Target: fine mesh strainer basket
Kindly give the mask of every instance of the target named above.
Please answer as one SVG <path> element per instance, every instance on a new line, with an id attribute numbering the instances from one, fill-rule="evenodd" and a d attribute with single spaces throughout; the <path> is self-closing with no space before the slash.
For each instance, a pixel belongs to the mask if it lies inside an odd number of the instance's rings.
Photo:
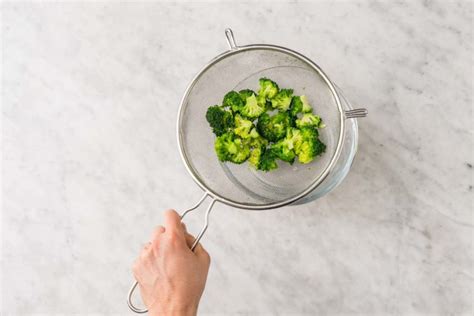
<path id="1" fill-rule="evenodd" d="M 367 116 L 367 109 L 353 109 L 341 92 L 329 79 L 319 66 L 305 56 L 287 48 L 271 45 L 257 44 L 237 47 L 231 30 L 226 28 L 225 32 L 230 49 L 215 58 L 198 73 L 187 89 L 180 105 L 177 128 L 178 144 L 184 164 L 195 181 L 205 193 L 201 199 L 191 208 L 183 212 L 182 218 L 189 212 L 199 207 L 207 197 L 211 200 L 205 215 L 205 224 L 197 237 L 192 249 L 197 245 L 207 228 L 209 214 L 216 201 L 246 210 L 260 210 L 271 209 L 290 204 L 299 204 L 319 197 L 327 193 L 340 183 L 349 170 L 357 147 L 357 121 L 348 119 Z M 307 165 L 296 162 L 292 165 L 285 163 L 279 163 L 279 168 L 270 172 L 257 171 L 245 164 L 241 165 L 222 163 L 218 160 L 214 151 L 214 136 L 205 117 L 209 105 L 220 104 L 224 95 L 231 90 L 253 89 L 258 91 L 258 80 L 263 77 L 271 78 L 282 87 L 292 87 L 296 95 L 306 95 L 316 112 L 324 120 L 326 127 L 320 130 L 320 138 L 327 145 L 326 152 Z M 147 311 L 136 307 L 131 303 L 131 296 L 138 283 L 134 283 L 128 295 L 128 305 L 135 312 L 142 313 Z"/>

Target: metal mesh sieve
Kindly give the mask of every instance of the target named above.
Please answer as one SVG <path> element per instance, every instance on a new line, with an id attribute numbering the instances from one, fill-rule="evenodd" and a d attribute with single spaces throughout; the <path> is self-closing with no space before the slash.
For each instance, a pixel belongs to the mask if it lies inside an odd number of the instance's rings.
<path id="1" fill-rule="evenodd" d="M 309 192 L 323 180 L 338 157 L 345 125 L 345 119 L 338 95 L 332 83 L 318 66 L 305 57 L 286 48 L 267 45 L 250 45 L 241 47 L 231 46 L 231 50 L 215 58 L 197 75 L 187 90 L 182 101 L 178 121 L 178 141 L 183 160 L 190 173 L 201 188 L 219 201 L 239 208 L 259 210 L 273 208 L 288 204 L 302 197 Z M 257 171 L 246 165 L 239 165 L 219 162 L 213 149 L 215 138 L 204 115 L 209 105 L 220 104 L 224 95 L 230 90 L 238 90 L 248 88 L 258 91 L 258 79 L 262 77 L 270 78 L 278 83 L 280 87 L 293 88 L 296 95 L 306 95 L 317 114 L 322 117 L 326 125 L 325 129 L 320 130 L 321 139 L 327 146 L 326 153 L 315 159 L 309 164 L 296 164 L 279 163 L 279 168 L 270 172 Z M 232 38 L 231 31 L 226 32 Z"/>

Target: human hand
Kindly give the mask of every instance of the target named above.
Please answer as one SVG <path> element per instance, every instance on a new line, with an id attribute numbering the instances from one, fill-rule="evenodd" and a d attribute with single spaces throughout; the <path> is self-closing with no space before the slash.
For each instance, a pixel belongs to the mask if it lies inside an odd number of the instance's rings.
<path id="1" fill-rule="evenodd" d="M 193 252 L 190 248 L 195 239 L 192 235 L 188 234 L 185 226 L 181 222 L 180 216 L 173 209 L 165 212 L 165 227 L 159 226 L 155 229 L 151 241 L 143 249 L 139 257 L 134 263 L 133 270 L 135 278 L 138 282 L 142 299 L 148 309 L 151 316 L 160 315 L 196 315 L 200 298 L 204 290 L 210 263 L 210 256 L 199 243 Z"/>

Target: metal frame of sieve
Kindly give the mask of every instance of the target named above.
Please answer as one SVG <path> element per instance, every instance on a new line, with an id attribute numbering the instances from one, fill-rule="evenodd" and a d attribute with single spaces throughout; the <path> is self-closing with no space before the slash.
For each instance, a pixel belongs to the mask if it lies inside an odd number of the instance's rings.
<path id="1" fill-rule="evenodd" d="M 284 47 L 274 45 L 260 44 L 254 44 L 242 46 L 237 45 L 231 29 L 227 28 L 225 31 L 226 38 L 230 49 L 214 58 L 204 67 L 199 72 L 192 80 L 185 92 L 180 104 L 177 123 L 177 137 L 181 158 L 187 170 L 197 184 L 205 193 L 196 204 L 182 213 L 181 219 L 190 212 L 198 208 L 208 196 L 211 200 L 205 214 L 205 222 L 203 227 L 192 245 L 191 250 L 193 251 L 208 228 L 209 216 L 215 202 L 220 202 L 224 204 L 238 208 L 249 210 L 263 210 L 272 209 L 288 205 L 304 197 L 314 190 L 328 175 L 339 158 L 342 149 L 343 139 L 345 131 L 345 120 L 352 118 L 361 118 L 367 116 L 367 110 L 362 108 L 344 111 L 341 104 L 340 98 L 335 86 L 318 65 L 300 53 Z M 187 100 L 190 92 L 193 88 L 195 84 L 206 71 L 220 61 L 229 56 L 251 50 L 271 50 L 285 53 L 303 61 L 319 74 L 329 88 L 333 96 L 339 112 L 340 128 L 336 149 L 330 161 L 320 176 L 316 179 L 304 190 L 298 194 L 278 202 L 265 204 L 258 204 L 240 203 L 227 198 L 211 190 L 195 171 L 190 163 L 190 159 L 186 154 L 183 144 L 182 136 L 183 138 L 182 123 L 184 110 L 187 105 Z M 138 284 L 136 281 L 127 294 L 127 303 L 130 309 L 137 313 L 146 313 L 148 309 L 141 309 L 134 306 L 131 300 L 134 291 Z"/>

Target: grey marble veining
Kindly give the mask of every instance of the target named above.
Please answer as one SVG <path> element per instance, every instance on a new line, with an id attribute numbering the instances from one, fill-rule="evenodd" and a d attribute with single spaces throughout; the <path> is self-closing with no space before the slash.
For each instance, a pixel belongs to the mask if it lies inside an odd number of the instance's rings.
<path id="1" fill-rule="evenodd" d="M 218 205 L 212 215 L 211 225 L 203 242 L 213 258 L 208 284 L 200 306 L 201 315 L 473 315 L 473 160 L 472 2 L 410 1 L 404 2 L 320 1 L 312 3 L 103 3 L 2 3 L 2 106 L 3 151 L 2 257 L 2 310 L 5 315 L 57 314 L 70 315 L 131 315 L 124 300 L 131 281 L 130 265 L 166 208 L 184 209 L 198 199 L 201 193 L 186 172 L 180 160 L 175 137 L 175 122 L 178 103 L 189 80 L 211 58 L 228 48 L 222 30 L 232 26 L 238 44 L 269 43 L 290 47 L 314 59 L 356 104 L 369 108 L 369 118 L 360 121 L 360 148 L 350 174 L 336 190 L 314 203 L 264 212 L 247 212 Z M 188 226 L 196 232 L 201 223 L 203 212 L 188 217 Z"/>

